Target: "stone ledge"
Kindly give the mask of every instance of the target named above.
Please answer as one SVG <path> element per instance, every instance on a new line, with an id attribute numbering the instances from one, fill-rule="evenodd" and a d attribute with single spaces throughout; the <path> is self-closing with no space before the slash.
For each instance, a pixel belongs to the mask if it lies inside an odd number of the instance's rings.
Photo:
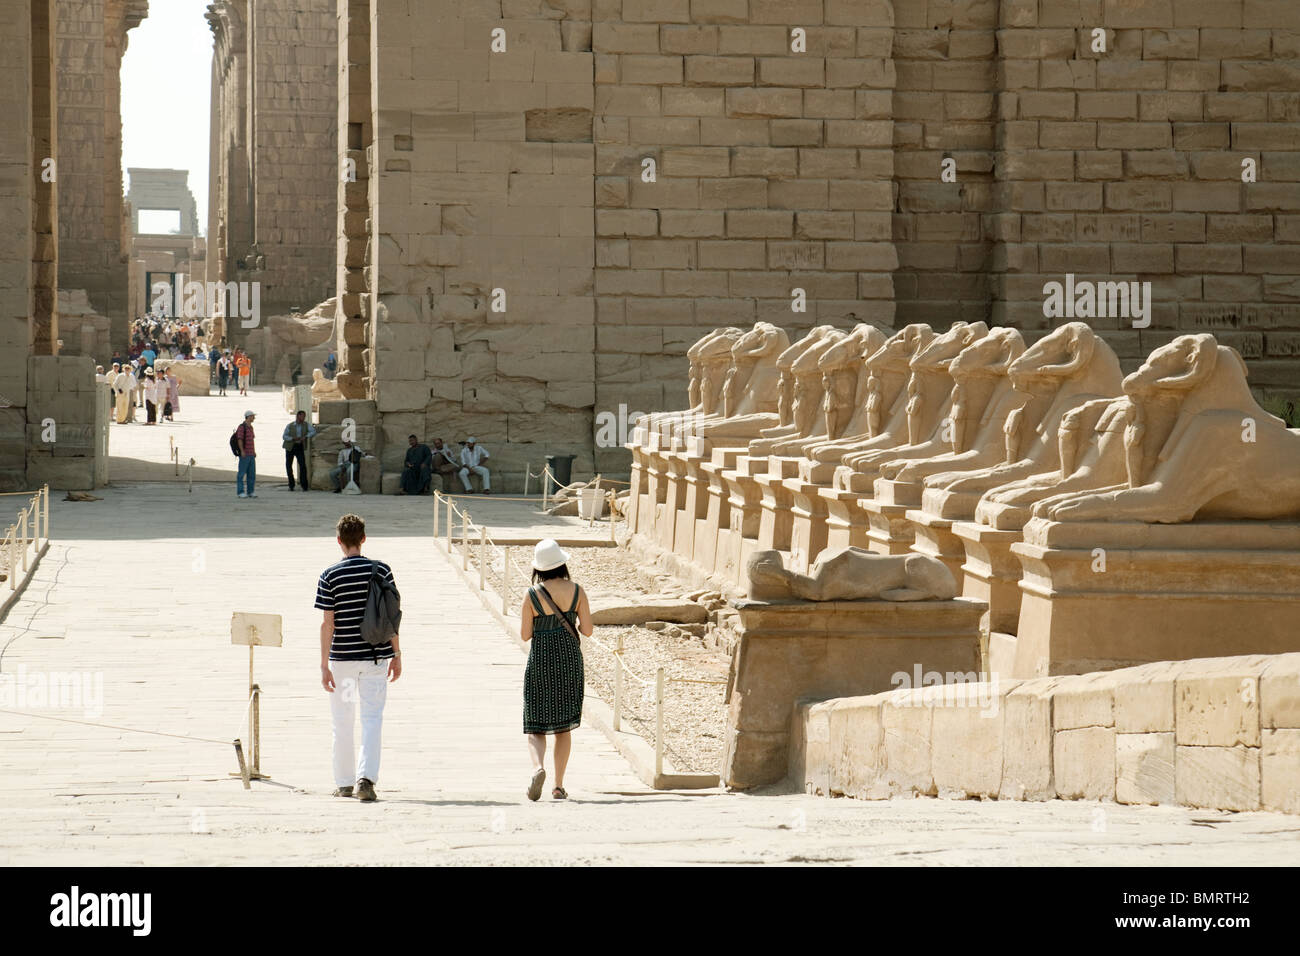
<path id="1" fill-rule="evenodd" d="M 1300 653 L 1163 662 L 1115 671 L 1017 681 L 991 681 L 890 691 L 867 696 L 798 701 L 794 706 L 789 759 L 790 782 L 812 793 L 874 799 L 916 795 L 987 797 L 1018 800 L 1081 799 L 1222 809 L 1300 813 L 1300 711 L 1291 705 L 1300 695 Z"/>

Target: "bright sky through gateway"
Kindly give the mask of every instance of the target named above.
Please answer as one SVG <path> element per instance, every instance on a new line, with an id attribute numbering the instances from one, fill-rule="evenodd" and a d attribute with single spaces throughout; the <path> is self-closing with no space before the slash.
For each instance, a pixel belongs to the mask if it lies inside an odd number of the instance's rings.
<path id="1" fill-rule="evenodd" d="M 123 195 L 129 187 L 128 168 L 137 167 L 188 169 L 188 185 L 196 200 L 200 233 L 206 233 L 208 194 L 210 79 L 213 37 L 204 15 L 209 0 L 150 0 L 148 17 L 128 34 L 128 45 L 121 69 L 121 97 L 123 132 Z"/>

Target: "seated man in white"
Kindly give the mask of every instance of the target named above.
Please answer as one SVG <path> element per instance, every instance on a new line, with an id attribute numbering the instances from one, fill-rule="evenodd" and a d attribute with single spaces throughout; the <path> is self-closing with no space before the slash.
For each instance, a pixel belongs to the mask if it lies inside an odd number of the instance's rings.
<path id="1" fill-rule="evenodd" d="M 341 493 L 345 485 L 350 481 L 356 481 L 360 476 L 360 460 L 365 457 L 365 452 L 350 440 L 345 439 L 338 456 L 338 464 L 329 473 L 334 492 Z"/>
<path id="2" fill-rule="evenodd" d="M 462 447 L 460 453 L 461 467 L 459 476 L 467 494 L 473 494 L 473 489 L 468 475 L 472 471 L 481 478 L 483 494 L 490 494 L 490 478 L 489 469 L 480 463 L 490 457 L 488 451 L 483 446 L 477 445 L 475 437 L 468 437 Z"/>

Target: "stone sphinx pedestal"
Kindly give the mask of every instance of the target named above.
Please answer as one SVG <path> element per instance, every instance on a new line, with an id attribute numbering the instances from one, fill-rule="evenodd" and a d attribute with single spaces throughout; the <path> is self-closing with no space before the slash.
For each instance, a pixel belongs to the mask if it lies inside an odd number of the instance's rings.
<path id="1" fill-rule="evenodd" d="M 859 505 L 861 495 L 825 486 L 818 486 L 818 494 L 825 501 L 826 519 L 827 547 L 834 548 L 853 546 L 872 550 L 869 534 L 870 525 L 866 514 Z"/>
<path id="2" fill-rule="evenodd" d="M 760 488 L 760 500 L 761 512 L 759 528 L 759 544 L 762 549 L 774 549 L 789 553 L 791 546 L 791 533 L 793 525 L 793 495 L 785 483 L 786 478 L 797 477 L 798 459 L 770 455 L 765 472 L 754 477 Z"/>
<path id="3" fill-rule="evenodd" d="M 966 558 L 966 551 L 961 540 L 953 533 L 954 519 L 933 515 L 928 510 L 906 509 L 905 516 L 914 533 L 914 539 L 910 551 L 941 559 L 960 583 L 963 578 L 963 565 Z"/>
<path id="4" fill-rule="evenodd" d="M 752 457 L 747 455 L 742 452 L 732 458 L 735 467 L 721 471 L 727 492 L 726 506 L 727 524 L 719 528 L 713 566 L 714 572 L 724 580 L 738 584 L 742 583 L 744 565 L 751 553 L 759 548 L 762 511 L 761 502 L 763 490 L 757 479 L 765 473 L 768 460 L 766 456 Z"/>
<path id="5" fill-rule="evenodd" d="M 1010 545 L 1023 567 L 1021 606 L 1015 648 L 1013 678 L 1082 673 L 1157 661 L 1253 654 L 1277 654 L 1300 650 L 1300 522 L 1204 521 L 1172 525 L 1131 522 L 1056 522 L 1035 518 L 1024 527 L 1024 542 Z"/>
<path id="6" fill-rule="evenodd" d="M 982 604 L 964 599 L 914 602 L 867 601 L 789 602 L 738 601 L 740 629 L 728 692 L 728 720 L 721 781 L 728 786 L 745 788 L 778 782 L 786 776 L 792 721 L 797 700 L 866 695 L 913 683 L 916 673 L 962 674 L 964 679 L 977 679 L 979 668 L 979 620 L 984 611 Z"/>
<path id="7" fill-rule="evenodd" d="M 1022 572 L 1020 560 L 1011 550 L 1013 545 L 1022 541 L 1022 529 L 997 529 L 971 521 L 956 521 L 951 523 L 951 532 L 965 548 L 965 561 L 961 567 L 962 595 L 986 602 L 989 608 L 984 627 L 991 636 L 999 634 L 1013 638 L 1017 631 L 1021 604 L 1020 580 Z M 1000 672 L 1010 675 L 1010 666 Z"/>
<path id="8" fill-rule="evenodd" d="M 793 563 L 789 566 L 791 570 L 807 572 L 819 553 L 827 547 L 829 538 L 828 513 L 827 501 L 821 495 L 822 488 L 804 481 L 798 477 L 784 479 L 783 483 L 791 496 L 791 522 L 790 551 Z"/>
<path id="9" fill-rule="evenodd" d="M 900 554 L 912 551 L 917 529 L 907 517 L 908 509 L 920 504 L 920 485 L 878 478 L 873 481 L 874 498 L 870 494 L 862 499 L 859 506 L 866 516 L 870 528 L 868 546 L 872 551 L 882 554 Z M 955 570 L 954 576 L 961 580 Z"/>

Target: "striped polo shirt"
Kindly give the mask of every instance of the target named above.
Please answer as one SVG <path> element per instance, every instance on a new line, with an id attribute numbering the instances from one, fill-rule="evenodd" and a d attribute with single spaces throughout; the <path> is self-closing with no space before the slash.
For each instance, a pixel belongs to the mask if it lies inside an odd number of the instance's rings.
<path id="1" fill-rule="evenodd" d="M 357 555 L 348 557 L 324 570 L 319 578 L 315 604 L 316 609 L 334 612 L 334 627 L 329 659 L 343 661 L 384 659 L 394 657 L 391 641 L 373 647 L 361 637 L 361 625 L 368 596 L 370 576 L 376 565 L 386 581 L 395 585 L 391 568 L 383 562 Z"/>

